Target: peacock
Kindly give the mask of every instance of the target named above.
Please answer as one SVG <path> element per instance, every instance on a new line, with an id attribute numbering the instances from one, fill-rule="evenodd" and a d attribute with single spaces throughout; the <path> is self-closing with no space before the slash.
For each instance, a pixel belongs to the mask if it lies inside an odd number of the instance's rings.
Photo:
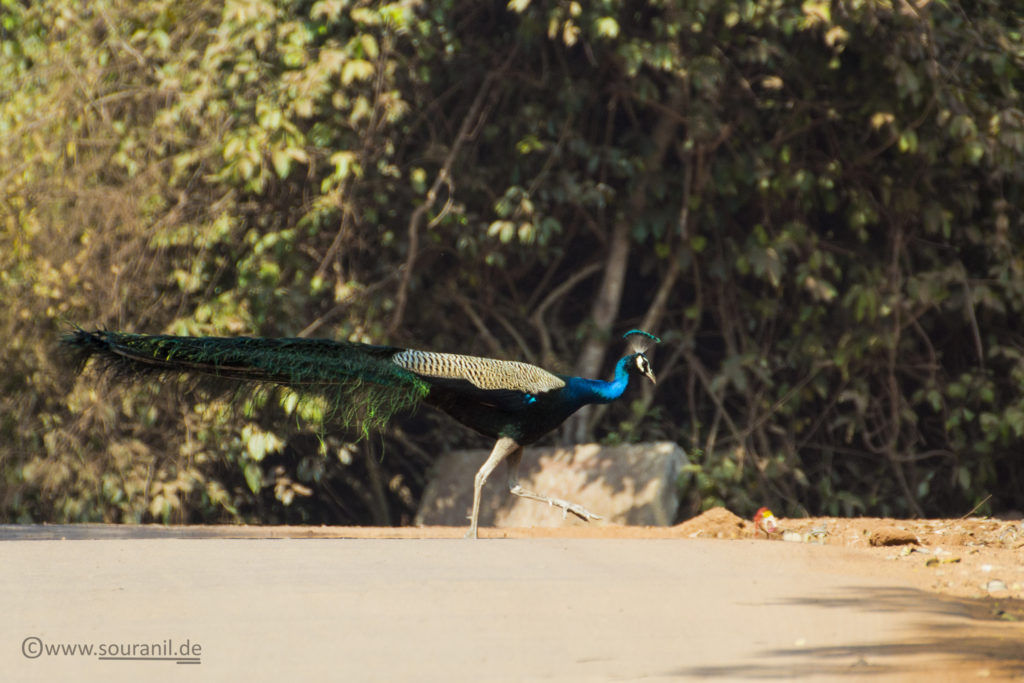
<path id="1" fill-rule="evenodd" d="M 210 387 L 254 387 L 291 392 L 306 399 L 320 401 L 329 419 L 367 429 L 382 427 L 391 416 L 424 403 L 436 407 L 464 425 L 497 441 L 475 476 L 468 537 L 476 538 L 482 489 L 495 467 L 505 461 L 510 494 L 555 506 L 586 521 L 601 518 L 577 504 L 529 491 L 518 483 L 518 471 L 524 448 L 561 425 L 569 416 L 587 404 L 610 403 L 624 394 L 632 377 L 641 376 L 656 382 L 647 353 L 660 339 L 637 328 L 624 334 L 630 351 L 618 360 L 613 379 L 609 381 L 556 374 L 523 362 L 324 339 L 235 337 L 197 337 L 77 330 L 63 336 L 60 342 L 80 370 L 91 356 L 97 358 L 103 368 L 123 377 L 184 375 Z"/>

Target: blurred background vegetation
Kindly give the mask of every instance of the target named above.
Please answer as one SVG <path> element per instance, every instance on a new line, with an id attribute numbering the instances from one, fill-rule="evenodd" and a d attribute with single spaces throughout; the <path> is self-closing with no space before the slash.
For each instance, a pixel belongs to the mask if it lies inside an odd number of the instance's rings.
<path id="1" fill-rule="evenodd" d="M 7 521 L 217 522 L 401 524 L 410 520 L 434 458 L 447 448 L 490 445 L 424 409 L 373 437 L 309 429 L 284 405 L 245 411 L 150 384 L 124 388 L 74 376 L 52 359 L 54 341 L 70 324 L 153 333 L 332 337 L 525 360 L 567 373 L 607 377 L 626 328 L 643 327 L 664 338 L 653 360 L 660 383 L 604 410 L 586 412 L 550 440 L 624 442 L 670 438 L 689 452 L 686 515 L 720 503 L 747 515 L 763 503 L 781 514 L 956 515 L 1024 508 L 1024 20 L 1013 4 L 991 0 L 679 0 L 356 2 L 349 0 L 0 0 L 0 519 Z"/>

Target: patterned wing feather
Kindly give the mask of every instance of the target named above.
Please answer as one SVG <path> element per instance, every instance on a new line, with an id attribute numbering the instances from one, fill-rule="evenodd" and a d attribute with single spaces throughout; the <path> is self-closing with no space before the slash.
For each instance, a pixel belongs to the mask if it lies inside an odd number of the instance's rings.
<path id="1" fill-rule="evenodd" d="M 464 355 L 413 350 L 403 350 L 392 356 L 392 361 L 404 369 L 424 377 L 446 379 L 465 380 L 480 389 L 490 391 L 517 391 L 526 394 L 540 393 L 565 387 L 565 381 L 558 376 L 530 364 L 514 361 L 507 361 Z"/>

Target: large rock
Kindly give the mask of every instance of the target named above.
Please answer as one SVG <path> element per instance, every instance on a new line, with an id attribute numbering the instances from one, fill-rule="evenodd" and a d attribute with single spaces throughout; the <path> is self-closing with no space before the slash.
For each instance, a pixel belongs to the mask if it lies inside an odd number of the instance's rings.
<path id="1" fill-rule="evenodd" d="M 686 454 L 672 441 L 610 447 L 589 444 L 568 448 L 526 448 L 520 470 L 520 482 L 523 487 L 541 494 L 577 503 L 604 518 L 589 524 L 671 525 L 679 503 L 676 481 L 681 467 L 687 463 Z M 464 526 L 468 524 L 474 475 L 490 453 L 486 449 L 451 452 L 439 461 L 435 473 L 424 494 L 416 519 L 418 525 Z M 552 527 L 586 524 L 572 515 L 564 519 L 560 509 L 514 496 L 508 492 L 506 467 L 502 464 L 492 474 L 483 490 L 479 523 L 483 526 L 512 527 Z"/>

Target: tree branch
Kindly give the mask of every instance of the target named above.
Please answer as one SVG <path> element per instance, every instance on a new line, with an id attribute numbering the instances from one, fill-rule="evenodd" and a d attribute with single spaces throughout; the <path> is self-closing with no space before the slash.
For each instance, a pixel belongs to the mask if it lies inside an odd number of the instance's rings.
<path id="1" fill-rule="evenodd" d="M 593 275 L 602 268 L 603 264 L 596 262 L 584 267 L 567 278 L 551 291 L 538 305 L 529 319 L 537 330 L 541 340 L 541 357 L 546 362 L 554 356 L 550 335 L 544 322 L 543 317 L 548 308 L 571 291 L 577 284 Z"/>
<path id="2" fill-rule="evenodd" d="M 477 313 L 468 299 L 456 291 L 451 291 L 450 295 L 455 303 L 461 308 L 464 313 L 470 320 L 490 350 L 492 355 L 499 356 L 502 352 L 501 345 L 495 337 L 491 334 L 483 320 Z"/>
<path id="3" fill-rule="evenodd" d="M 396 297 L 396 306 L 387 334 L 392 335 L 402 324 L 407 303 L 409 286 L 418 256 L 419 232 L 425 216 L 435 203 L 442 184 L 448 186 L 450 195 L 454 194 L 454 187 L 451 175 L 451 170 L 458 155 L 466 141 L 472 138 L 482 122 L 481 115 L 484 104 L 491 92 L 493 83 L 504 73 L 518 50 L 513 49 L 503 64 L 499 68 L 489 72 L 477 91 L 476 95 L 465 116 L 442 166 L 426 195 L 424 202 L 414 210 L 408 225 L 408 251 Z"/>
<path id="4" fill-rule="evenodd" d="M 646 192 L 649 180 L 661 169 L 664 159 L 680 120 L 678 112 L 685 100 L 686 89 L 684 84 L 676 83 L 672 89 L 670 103 L 657 122 L 651 135 L 652 149 L 645 159 L 643 175 L 633 187 L 627 212 L 615 221 L 604 268 L 604 276 L 598 294 L 593 303 L 591 315 L 592 330 L 581 351 L 577 365 L 577 374 L 587 377 L 594 377 L 600 370 L 600 366 L 605 354 L 612 325 L 618 312 L 624 287 L 631 245 L 630 232 L 633 218 L 643 212 L 647 202 Z M 591 411 L 586 407 L 575 414 L 567 423 L 568 433 L 576 443 L 588 439 L 588 416 Z"/>

